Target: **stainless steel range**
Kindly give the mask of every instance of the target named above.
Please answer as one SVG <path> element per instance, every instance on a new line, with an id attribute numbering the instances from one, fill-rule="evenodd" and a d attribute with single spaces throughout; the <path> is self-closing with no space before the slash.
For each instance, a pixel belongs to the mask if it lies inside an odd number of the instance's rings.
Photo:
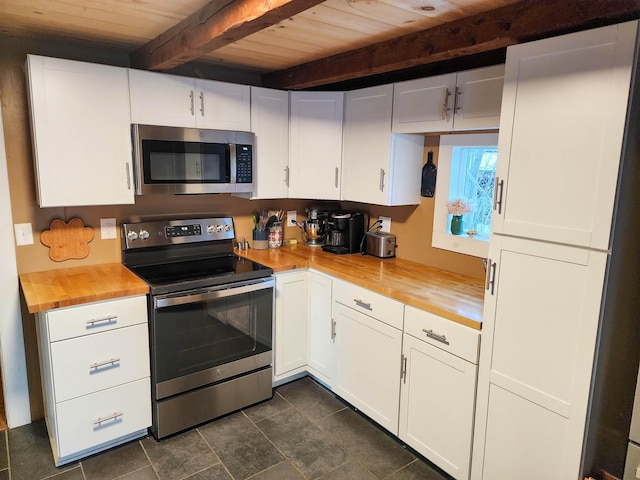
<path id="1" fill-rule="evenodd" d="M 151 431 L 155 438 L 159 439 L 268 398 L 272 397 L 272 367 L 273 271 L 269 268 L 233 254 L 234 227 L 232 217 L 154 221 L 123 224 L 123 264 L 151 286 L 148 297 L 151 357 L 153 423 Z"/>

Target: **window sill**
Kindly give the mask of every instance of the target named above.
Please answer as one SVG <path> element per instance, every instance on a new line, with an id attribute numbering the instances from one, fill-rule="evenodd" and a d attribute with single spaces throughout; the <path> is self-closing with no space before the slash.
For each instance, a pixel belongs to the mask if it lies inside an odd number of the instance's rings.
<path id="1" fill-rule="evenodd" d="M 462 235 L 453 235 L 449 233 L 433 232 L 432 243 L 433 247 L 482 258 L 488 258 L 489 242 L 488 236 L 478 236 L 470 237 L 466 234 Z"/>

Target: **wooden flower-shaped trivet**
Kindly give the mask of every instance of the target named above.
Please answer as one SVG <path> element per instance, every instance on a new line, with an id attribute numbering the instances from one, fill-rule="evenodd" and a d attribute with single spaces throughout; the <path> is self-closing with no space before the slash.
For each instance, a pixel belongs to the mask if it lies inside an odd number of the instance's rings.
<path id="1" fill-rule="evenodd" d="M 50 224 L 50 230 L 43 231 L 40 238 L 42 244 L 50 248 L 49 257 L 54 261 L 58 262 L 70 259 L 81 259 L 87 257 L 89 253 L 89 248 L 88 243 L 93 240 L 94 236 L 93 228 L 89 227 L 85 227 L 83 221 L 79 218 L 73 218 L 67 223 L 60 219 L 54 219 Z"/>

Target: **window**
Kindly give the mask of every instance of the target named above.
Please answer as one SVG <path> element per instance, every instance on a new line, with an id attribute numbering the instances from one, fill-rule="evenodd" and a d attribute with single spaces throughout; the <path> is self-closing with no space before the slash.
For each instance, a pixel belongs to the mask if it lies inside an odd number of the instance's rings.
<path id="1" fill-rule="evenodd" d="M 440 139 L 432 244 L 436 247 L 485 258 L 488 253 L 488 242 L 491 231 L 491 219 L 493 207 L 493 192 L 498 153 L 497 152 L 498 134 L 466 134 L 464 135 L 442 135 Z M 447 204 L 459 200 L 470 207 L 470 212 L 462 214 L 463 225 L 461 234 L 455 235 L 451 233 L 451 216 Z"/>

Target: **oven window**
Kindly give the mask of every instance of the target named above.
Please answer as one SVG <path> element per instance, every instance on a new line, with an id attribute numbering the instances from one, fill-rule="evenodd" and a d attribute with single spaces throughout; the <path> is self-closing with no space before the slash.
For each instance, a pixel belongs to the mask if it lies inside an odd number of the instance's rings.
<path id="1" fill-rule="evenodd" d="M 256 291 L 208 301 L 203 301 L 156 309 L 152 323 L 153 343 L 152 348 L 154 359 L 156 383 L 177 378 L 271 350 L 272 346 L 272 322 L 273 288 Z"/>
<path id="2" fill-rule="evenodd" d="M 142 144 L 144 168 L 144 181 L 148 184 L 177 183 L 230 183 L 230 147 L 226 144 L 173 141 L 143 140 Z"/>

